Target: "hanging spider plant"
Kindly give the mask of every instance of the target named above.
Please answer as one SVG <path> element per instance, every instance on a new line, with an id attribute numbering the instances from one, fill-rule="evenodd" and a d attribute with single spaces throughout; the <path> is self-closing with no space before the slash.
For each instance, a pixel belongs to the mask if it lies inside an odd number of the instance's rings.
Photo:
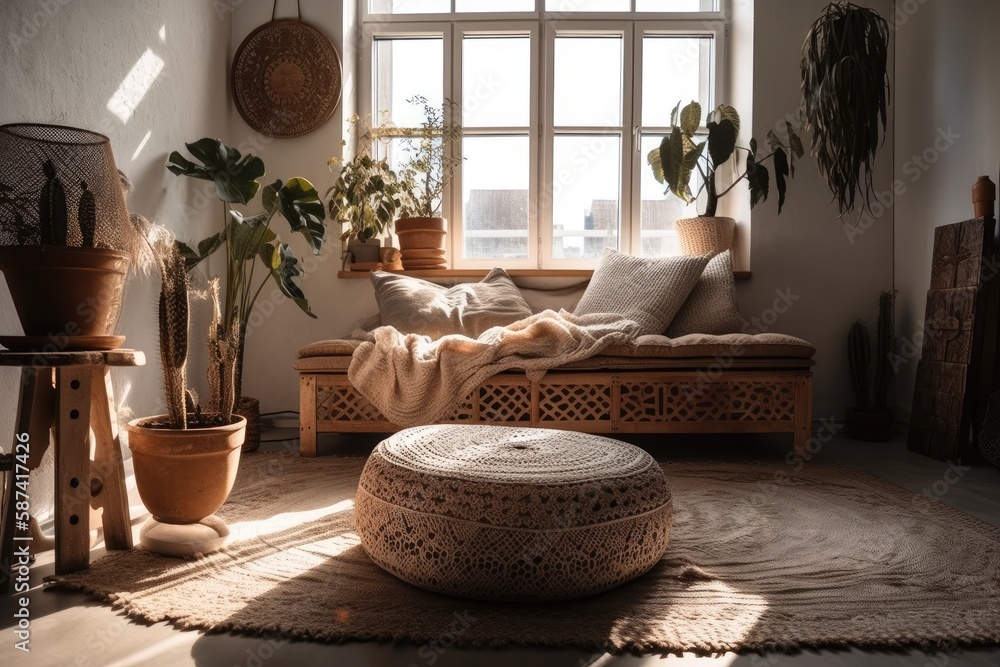
<path id="1" fill-rule="evenodd" d="M 812 133 L 812 152 L 821 173 L 825 177 L 842 216 L 854 210 L 857 197 L 862 196 L 863 210 L 868 209 L 874 192 L 873 181 L 874 162 L 886 127 L 889 88 L 887 68 L 888 40 L 888 23 L 877 11 L 839 0 L 828 5 L 824 13 L 811 27 L 805 39 L 801 64 L 802 82 L 801 112 L 806 130 Z"/>

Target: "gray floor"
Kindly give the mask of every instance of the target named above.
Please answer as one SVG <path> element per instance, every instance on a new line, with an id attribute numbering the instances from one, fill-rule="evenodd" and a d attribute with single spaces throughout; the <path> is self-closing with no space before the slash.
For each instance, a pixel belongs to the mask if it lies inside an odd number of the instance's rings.
<path id="1" fill-rule="evenodd" d="M 954 650 L 929 655 L 921 652 L 879 653 L 856 651 L 807 652 L 796 655 L 724 655 L 712 658 L 688 656 L 622 656 L 594 655 L 586 652 L 525 649 L 495 651 L 366 643 L 328 645 L 179 631 L 162 622 L 151 626 L 140 625 L 83 595 L 42 590 L 42 577 L 53 573 L 52 552 L 41 553 L 30 574 L 31 654 L 15 650 L 13 598 L 0 597 L 0 665 L 71 665 L 83 667 L 128 667 L 140 665 L 276 667 L 280 665 L 366 665 L 419 667 L 467 665 L 532 667 L 539 665 L 558 667 L 619 667 L 660 664 L 715 667 L 882 666 L 944 667 L 1000 665 L 1000 648 Z M 943 502 L 1000 527 L 1000 470 L 983 466 L 955 471 L 945 464 L 907 452 L 902 438 L 887 444 L 861 443 L 839 435 L 823 445 L 815 460 L 853 466 L 920 493 L 926 489 Z M 649 436 L 633 440 L 661 458 L 679 460 L 728 460 L 783 461 L 788 442 L 784 439 L 761 437 L 711 437 Z M 333 436 L 321 441 L 321 452 L 365 454 L 378 438 Z M 268 444 L 271 449 L 295 448 L 293 440 Z M 133 510 L 137 532 L 142 520 L 141 505 Z M 99 544 L 92 557 L 99 556 Z"/>

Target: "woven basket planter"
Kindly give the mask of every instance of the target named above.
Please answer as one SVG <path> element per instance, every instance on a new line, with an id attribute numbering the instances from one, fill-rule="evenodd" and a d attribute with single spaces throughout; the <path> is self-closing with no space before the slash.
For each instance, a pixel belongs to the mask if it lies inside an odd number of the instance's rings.
<path id="1" fill-rule="evenodd" d="M 736 221 L 728 217 L 696 217 L 676 220 L 674 226 L 681 247 L 682 255 L 701 255 L 711 252 L 723 252 L 732 248 Z"/>

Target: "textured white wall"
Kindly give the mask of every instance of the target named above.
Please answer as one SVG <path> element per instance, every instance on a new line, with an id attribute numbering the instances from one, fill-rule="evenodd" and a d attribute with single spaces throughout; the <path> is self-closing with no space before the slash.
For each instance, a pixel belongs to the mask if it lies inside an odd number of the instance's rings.
<path id="1" fill-rule="evenodd" d="M 923 2 L 899 2 L 897 41 L 898 104 L 907 111 L 897 115 L 895 178 L 907 188 L 897 203 L 898 226 L 895 240 L 896 282 L 898 289 L 899 334 L 908 342 L 903 353 L 919 350 L 926 293 L 929 287 L 934 227 L 972 218 L 971 189 L 979 175 L 988 175 L 997 183 L 1000 156 L 1000 126 L 996 120 L 1000 106 L 1000 72 L 997 68 L 995 26 L 1000 25 L 1000 3 L 990 0 L 927 0 Z M 897 378 L 897 401 L 901 414 L 910 412 L 917 361 L 911 353 Z"/>
<path id="2" fill-rule="evenodd" d="M 136 188 L 130 208 L 175 230 L 182 237 L 202 237 L 214 219 L 206 210 L 187 219 L 181 211 L 194 203 L 191 184 L 181 184 L 164 169 L 167 153 L 195 137 L 228 134 L 227 65 L 231 19 L 223 3 L 165 0 L 84 2 L 80 0 L 27 0 L 3 3 L 3 20 L 0 40 L 0 123 L 27 122 L 57 123 L 97 130 L 110 137 L 118 167 L 130 177 Z M 159 412 L 161 383 L 156 346 L 154 290 L 158 284 L 156 278 L 130 282 L 120 328 L 129 346 L 146 351 L 148 367 L 114 373 L 118 399 L 138 416 Z M 107 108 L 109 101 L 144 54 L 148 63 L 162 62 L 162 67 L 143 97 L 131 96 L 133 111 L 127 122 Z M 17 396 L 16 370 L 0 370 L 2 398 L 0 433 L 11 433 Z M 21 333 L 6 287 L 0 287 L 0 332 Z M 200 345 L 194 355 L 195 362 L 203 354 Z"/>
<path id="3" fill-rule="evenodd" d="M 299 234 L 292 235 L 283 219 L 275 219 L 274 227 L 284 241 L 290 243 L 299 257 L 306 260 L 307 277 L 300 283 L 318 319 L 310 319 L 292 303 L 282 299 L 276 287 L 268 285 L 261 294 L 255 315 L 252 319 L 245 353 L 244 394 L 261 399 L 261 411 L 298 410 L 298 378 L 292 367 L 296 349 L 312 341 L 348 335 L 357 323 L 377 310 L 368 281 L 336 279 L 341 266 L 340 225 L 330 225 L 323 255 L 314 258 Z M 344 96 L 336 114 L 324 125 L 303 137 L 267 140 L 261 151 L 254 151 L 265 161 L 268 179 L 302 176 L 312 181 L 322 196 L 335 180 L 326 165 L 329 158 L 341 155 L 345 120 L 355 110 L 356 64 L 354 2 L 329 2 L 325 0 L 301 0 L 302 19 L 326 34 L 340 54 L 344 65 Z M 253 29 L 270 20 L 273 5 L 272 0 L 244 0 L 236 8 L 232 32 L 232 53 Z M 232 133 L 235 138 L 257 136 L 232 106 Z M 295 1 L 279 0 L 277 17 L 295 16 Z"/>
<path id="4" fill-rule="evenodd" d="M 797 300 L 771 325 L 772 330 L 804 337 L 818 348 L 815 371 L 815 418 L 843 418 L 844 409 L 852 401 L 846 363 L 846 336 L 850 323 L 859 316 L 874 325 L 878 293 L 893 288 L 893 211 L 891 207 L 861 235 L 850 237 L 837 219 L 838 213 L 811 157 L 798 162 L 795 178 L 790 182 L 785 208 L 778 217 L 774 200 L 763 203 L 752 213 L 752 280 L 739 286 L 740 307 L 745 316 L 770 318 L 770 311 L 780 292 L 790 291 Z M 819 17 L 828 0 L 755 0 L 753 115 L 754 136 L 764 145 L 767 132 L 776 121 L 796 117 L 799 102 L 801 45 L 812 22 Z M 886 190 L 893 180 L 893 113 L 901 106 L 894 95 L 886 141 L 877 159 L 875 181 L 878 190 Z M 887 18 L 892 14 L 892 0 L 869 0 L 863 4 L 874 8 Z"/>

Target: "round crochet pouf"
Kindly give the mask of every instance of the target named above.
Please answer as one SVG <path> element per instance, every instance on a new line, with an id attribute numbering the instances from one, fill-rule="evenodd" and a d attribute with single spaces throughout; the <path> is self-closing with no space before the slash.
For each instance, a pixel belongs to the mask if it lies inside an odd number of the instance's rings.
<path id="1" fill-rule="evenodd" d="M 484 600 L 550 600 L 590 595 L 616 586 L 647 572 L 665 553 L 672 524 L 672 500 L 661 468 L 650 455 L 637 447 L 602 437 L 553 430 L 483 426 L 438 425 L 414 428 L 399 432 L 379 444 L 363 468 L 355 503 L 356 530 L 366 551 L 379 566 L 408 583 L 434 591 Z"/>

